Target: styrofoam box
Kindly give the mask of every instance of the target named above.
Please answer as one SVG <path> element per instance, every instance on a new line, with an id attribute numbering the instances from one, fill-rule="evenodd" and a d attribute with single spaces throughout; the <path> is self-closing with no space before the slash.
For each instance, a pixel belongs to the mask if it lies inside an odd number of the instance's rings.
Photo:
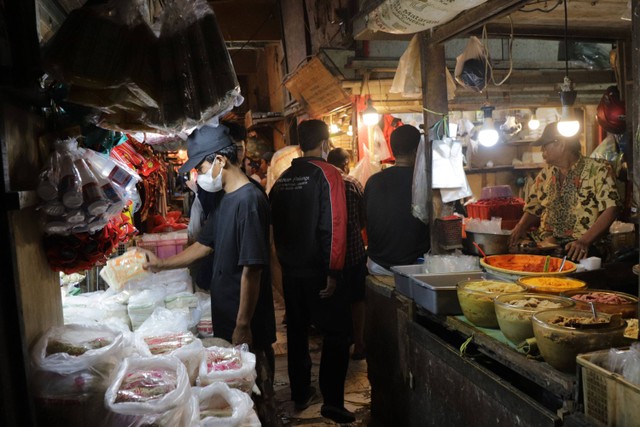
<path id="1" fill-rule="evenodd" d="M 602 357 L 604 353 L 608 353 L 609 349 L 595 352 L 578 355 L 576 359 L 580 369 L 583 389 L 585 414 L 609 426 L 626 427 L 637 426 L 640 418 L 640 387 L 628 381 L 620 375 L 598 366 L 591 361 L 596 355 Z"/>
<path id="2" fill-rule="evenodd" d="M 394 278 L 396 289 L 401 294 L 410 298 L 413 298 L 411 277 L 418 274 L 425 274 L 426 270 L 426 266 L 423 264 L 413 264 L 415 265 L 393 266 L 389 269 L 394 273 Z"/>
<path id="3" fill-rule="evenodd" d="M 421 307 L 435 314 L 444 314 L 453 315 L 462 313 L 459 303 L 456 288 L 458 282 L 469 279 L 480 279 L 484 277 L 484 272 L 479 270 L 477 271 L 472 271 L 432 274 L 422 274 L 412 276 L 412 293 L 415 303 Z"/>

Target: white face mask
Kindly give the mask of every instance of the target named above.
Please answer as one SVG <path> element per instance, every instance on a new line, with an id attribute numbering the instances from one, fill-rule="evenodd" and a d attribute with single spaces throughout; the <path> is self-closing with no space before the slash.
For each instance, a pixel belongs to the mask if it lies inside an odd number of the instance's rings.
<path id="1" fill-rule="evenodd" d="M 323 142 L 322 151 L 322 158 L 325 160 L 327 160 L 329 152 L 329 144 L 326 144 L 327 149 L 325 152 L 325 145 Z"/>
<path id="2" fill-rule="evenodd" d="M 204 190 L 208 192 L 217 192 L 223 189 L 222 181 L 222 170 L 224 165 L 221 164 L 219 173 L 214 179 L 212 176 L 213 166 L 217 160 L 216 158 L 208 171 L 204 174 L 198 175 L 197 180 L 198 185 Z"/>

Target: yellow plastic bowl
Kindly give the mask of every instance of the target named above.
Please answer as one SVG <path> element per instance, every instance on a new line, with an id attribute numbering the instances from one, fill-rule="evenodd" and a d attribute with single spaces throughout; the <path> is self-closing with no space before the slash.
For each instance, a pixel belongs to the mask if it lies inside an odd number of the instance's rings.
<path id="1" fill-rule="evenodd" d="M 559 295 L 562 293 L 570 291 L 583 290 L 587 288 L 587 283 L 581 280 L 560 276 L 528 276 L 526 277 L 522 277 L 517 280 L 517 283 L 521 284 L 527 288 L 530 292 Z"/>

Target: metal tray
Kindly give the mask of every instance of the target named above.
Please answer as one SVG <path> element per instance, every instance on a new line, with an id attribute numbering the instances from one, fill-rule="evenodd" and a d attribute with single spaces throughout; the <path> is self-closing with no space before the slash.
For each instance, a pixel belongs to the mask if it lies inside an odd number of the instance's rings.
<path id="1" fill-rule="evenodd" d="M 479 279 L 483 278 L 485 273 L 479 270 L 473 271 L 433 274 L 421 274 L 412 276 L 412 292 L 415 303 L 421 307 L 435 314 L 440 314 L 453 315 L 462 313 L 457 296 L 456 285 L 459 282 L 468 279 Z"/>
<path id="2" fill-rule="evenodd" d="M 389 269 L 394 273 L 394 278 L 396 290 L 403 295 L 410 298 L 413 298 L 411 278 L 416 275 L 425 274 L 426 268 L 425 264 L 414 264 L 416 265 L 393 266 Z"/>

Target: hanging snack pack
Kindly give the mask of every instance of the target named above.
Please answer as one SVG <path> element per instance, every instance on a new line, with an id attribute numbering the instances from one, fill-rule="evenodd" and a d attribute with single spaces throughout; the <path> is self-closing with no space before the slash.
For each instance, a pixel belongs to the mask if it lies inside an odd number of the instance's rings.
<path id="1" fill-rule="evenodd" d="M 49 160 L 47 168 L 41 173 L 37 193 L 40 199 L 39 208 L 44 215 L 44 231 L 50 235 L 67 235 L 88 232 L 92 234 L 104 229 L 110 219 L 120 214 L 127 201 L 135 198 L 136 184 L 140 179 L 138 175 L 127 167 L 108 157 L 87 149 L 79 148 L 74 138 L 56 142 L 55 150 Z"/>
<path id="2" fill-rule="evenodd" d="M 211 7 L 203 0 L 179 0 L 166 5 L 164 12 L 159 44 L 160 69 L 162 93 L 162 122 L 164 129 L 177 133 L 181 130 L 202 124 L 230 110 L 241 102 L 237 78 L 223 38 Z"/>

